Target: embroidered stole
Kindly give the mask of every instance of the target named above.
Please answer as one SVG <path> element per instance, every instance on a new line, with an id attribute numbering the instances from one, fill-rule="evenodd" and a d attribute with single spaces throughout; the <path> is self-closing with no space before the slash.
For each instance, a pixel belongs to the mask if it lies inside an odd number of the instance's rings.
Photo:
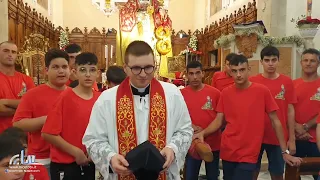
<path id="1" fill-rule="evenodd" d="M 133 96 L 130 83 L 127 77 L 119 86 L 117 91 L 116 102 L 116 119 L 118 139 L 118 146 L 119 154 L 124 156 L 131 150 L 137 146 L 137 137 L 134 106 Z M 150 86 L 150 90 L 149 95 L 150 99 L 149 122 L 149 127 L 148 140 L 159 149 L 159 151 L 163 149 L 166 145 L 167 116 L 166 104 L 164 91 L 160 83 L 156 79 L 152 79 Z M 118 180 L 135 180 L 135 176 L 133 174 L 128 176 L 119 176 Z M 166 180 L 166 173 L 160 173 L 158 180 Z"/>

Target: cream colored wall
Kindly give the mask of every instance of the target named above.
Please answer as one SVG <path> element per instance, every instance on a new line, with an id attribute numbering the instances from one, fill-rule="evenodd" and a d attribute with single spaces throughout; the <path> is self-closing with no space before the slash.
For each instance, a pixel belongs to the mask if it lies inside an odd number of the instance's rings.
<path id="1" fill-rule="evenodd" d="M 63 27 L 69 27 L 69 29 L 73 29 L 74 27 L 78 27 L 82 30 L 84 27 L 88 27 L 89 30 L 96 26 L 100 31 L 103 27 L 108 28 L 112 28 L 119 29 L 119 15 L 117 12 L 109 17 L 106 16 L 91 3 L 91 0 L 81 0 L 83 1 L 75 0 L 63 0 Z M 173 28 L 176 32 L 182 29 L 187 32 L 189 29 L 193 30 L 194 22 L 193 24 L 194 18 L 194 2 L 197 0 L 172 0 L 169 4 L 169 15 L 172 20 L 173 24 Z"/>
<path id="2" fill-rule="evenodd" d="M 44 8 L 31 0 L 23 0 L 24 3 L 28 3 L 28 4 L 31 8 L 35 8 L 39 15 L 40 12 L 44 17 L 47 17 L 51 22 L 52 20 L 52 16 L 49 15 L 49 11 Z M 55 0 L 48 0 L 49 2 L 47 3 L 50 3 L 50 1 L 57 1 Z"/>
<path id="3" fill-rule="evenodd" d="M 0 13 L 1 11 L 0 16 L 0 42 L 7 41 L 8 39 L 8 33 L 9 35 L 8 30 L 8 0 L 4 0 L 0 1 Z"/>

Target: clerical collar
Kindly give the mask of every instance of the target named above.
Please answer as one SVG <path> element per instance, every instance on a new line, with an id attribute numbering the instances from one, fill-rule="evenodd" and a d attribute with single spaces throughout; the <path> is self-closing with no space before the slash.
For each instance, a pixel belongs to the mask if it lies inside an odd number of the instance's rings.
<path id="1" fill-rule="evenodd" d="M 133 95 L 139 95 L 140 97 L 144 97 L 149 94 L 150 89 L 150 85 L 146 86 L 148 87 L 142 88 L 138 88 L 134 87 L 131 83 L 131 87 Z"/>

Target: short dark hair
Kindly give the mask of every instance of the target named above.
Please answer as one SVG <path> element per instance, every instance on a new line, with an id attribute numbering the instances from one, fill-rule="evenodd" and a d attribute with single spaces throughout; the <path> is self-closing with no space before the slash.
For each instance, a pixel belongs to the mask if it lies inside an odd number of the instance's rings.
<path id="1" fill-rule="evenodd" d="M 236 55 L 230 60 L 229 64 L 234 66 L 238 66 L 240 64 L 247 63 L 248 65 L 248 59 L 243 55 Z"/>
<path id="2" fill-rule="evenodd" d="M 15 155 L 20 154 L 21 151 L 25 149 L 24 148 L 20 140 L 13 137 L 8 137 L 1 134 L 0 137 L 0 148 L 1 146 L 0 155 L 0 161 L 1 161 L 6 158 L 10 158 Z"/>
<path id="3" fill-rule="evenodd" d="M 78 86 L 79 85 L 79 81 L 77 80 L 72 81 L 69 85 L 69 87 L 74 88 Z"/>
<path id="4" fill-rule="evenodd" d="M 280 54 L 280 53 L 278 49 L 278 48 L 269 45 L 269 46 L 264 47 L 261 51 L 260 54 L 260 56 L 262 61 L 264 57 L 267 56 L 276 56 L 279 60 Z"/>
<path id="5" fill-rule="evenodd" d="M 152 54 L 153 56 L 153 51 L 149 44 L 143 41 L 132 41 L 127 47 L 125 53 L 125 57 L 124 59 L 126 64 L 128 64 L 129 58 L 128 60 L 129 55 L 138 56 L 136 57 Z"/>
<path id="6" fill-rule="evenodd" d="M 81 48 L 79 45 L 74 43 L 75 44 L 70 44 L 66 46 L 64 50 L 68 53 L 76 53 L 81 52 L 82 49 Z"/>
<path id="7" fill-rule="evenodd" d="M 317 56 L 319 60 L 320 58 L 320 53 L 317 49 L 311 48 L 304 50 L 302 54 L 302 55 L 309 54 L 313 54 Z"/>
<path id="8" fill-rule="evenodd" d="M 10 41 L 4 41 L 0 43 L 0 48 L 1 46 L 1 45 L 6 44 L 12 44 L 17 46 L 14 42 Z"/>
<path id="9" fill-rule="evenodd" d="M 45 58 L 45 66 L 48 68 L 49 67 L 52 60 L 58 58 L 64 58 L 69 64 L 69 57 L 67 53 L 59 49 L 53 48 L 54 49 L 50 49 L 47 53 L 46 51 Z"/>
<path id="10" fill-rule="evenodd" d="M 82 53 L 77 56 L 76 56 L 75 60 L 75 64 L 78 65 L 97 65 L 98 61 L 98 60 L 97 56 L 93 53 L 88 52 L 84 52 Z"/>
<path id="11" fill-rule="evenodd" d="M 111 66 L 109 67 L 108 68 L 106 73 L 107 79 L 108 81 L 118 85 L 119 84 L 126 78 L 126 75 L 123 68 L 119 66 Z"/>
<path id="12" fill-rule="evenodd" d="M 236 55 L 238 54 L 235 53 L 230 53 L 226 56 L 225 61 L 231 62 L 229 61 Z"/>
<path id="13" fill-rule="evenodd" d="M 22 129 L 15 127 L 12 127 L 8 128 L 1 133 L 2 136 L 11 137 L 15 138 L 19 140 L 21 141 L 19 142 L 26 143 L 27 143 L 27 135 Z"/>
<path id="14" fill-rule="evenodd" d="M 187 65 L 186 70 L 187 68 L 187 72 L 188 72 L 190 68 L 200 68 L 202 71 L 202 67 L 203 67 L 201 63 L 198 61 L 190 61 Z"/>

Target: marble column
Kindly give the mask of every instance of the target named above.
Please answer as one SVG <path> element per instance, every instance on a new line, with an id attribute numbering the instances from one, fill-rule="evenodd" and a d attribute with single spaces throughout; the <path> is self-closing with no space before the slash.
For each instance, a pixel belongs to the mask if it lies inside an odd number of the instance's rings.
<path id="1" fill-rule="evenodd" d="M 0 16 L 0 42 L 7 41 L 8 39 L 9 32 L 7 31 L 9 30 L 8 23 L 8 0 L 0 0 L 0 13 L 1 11 Z"/>

